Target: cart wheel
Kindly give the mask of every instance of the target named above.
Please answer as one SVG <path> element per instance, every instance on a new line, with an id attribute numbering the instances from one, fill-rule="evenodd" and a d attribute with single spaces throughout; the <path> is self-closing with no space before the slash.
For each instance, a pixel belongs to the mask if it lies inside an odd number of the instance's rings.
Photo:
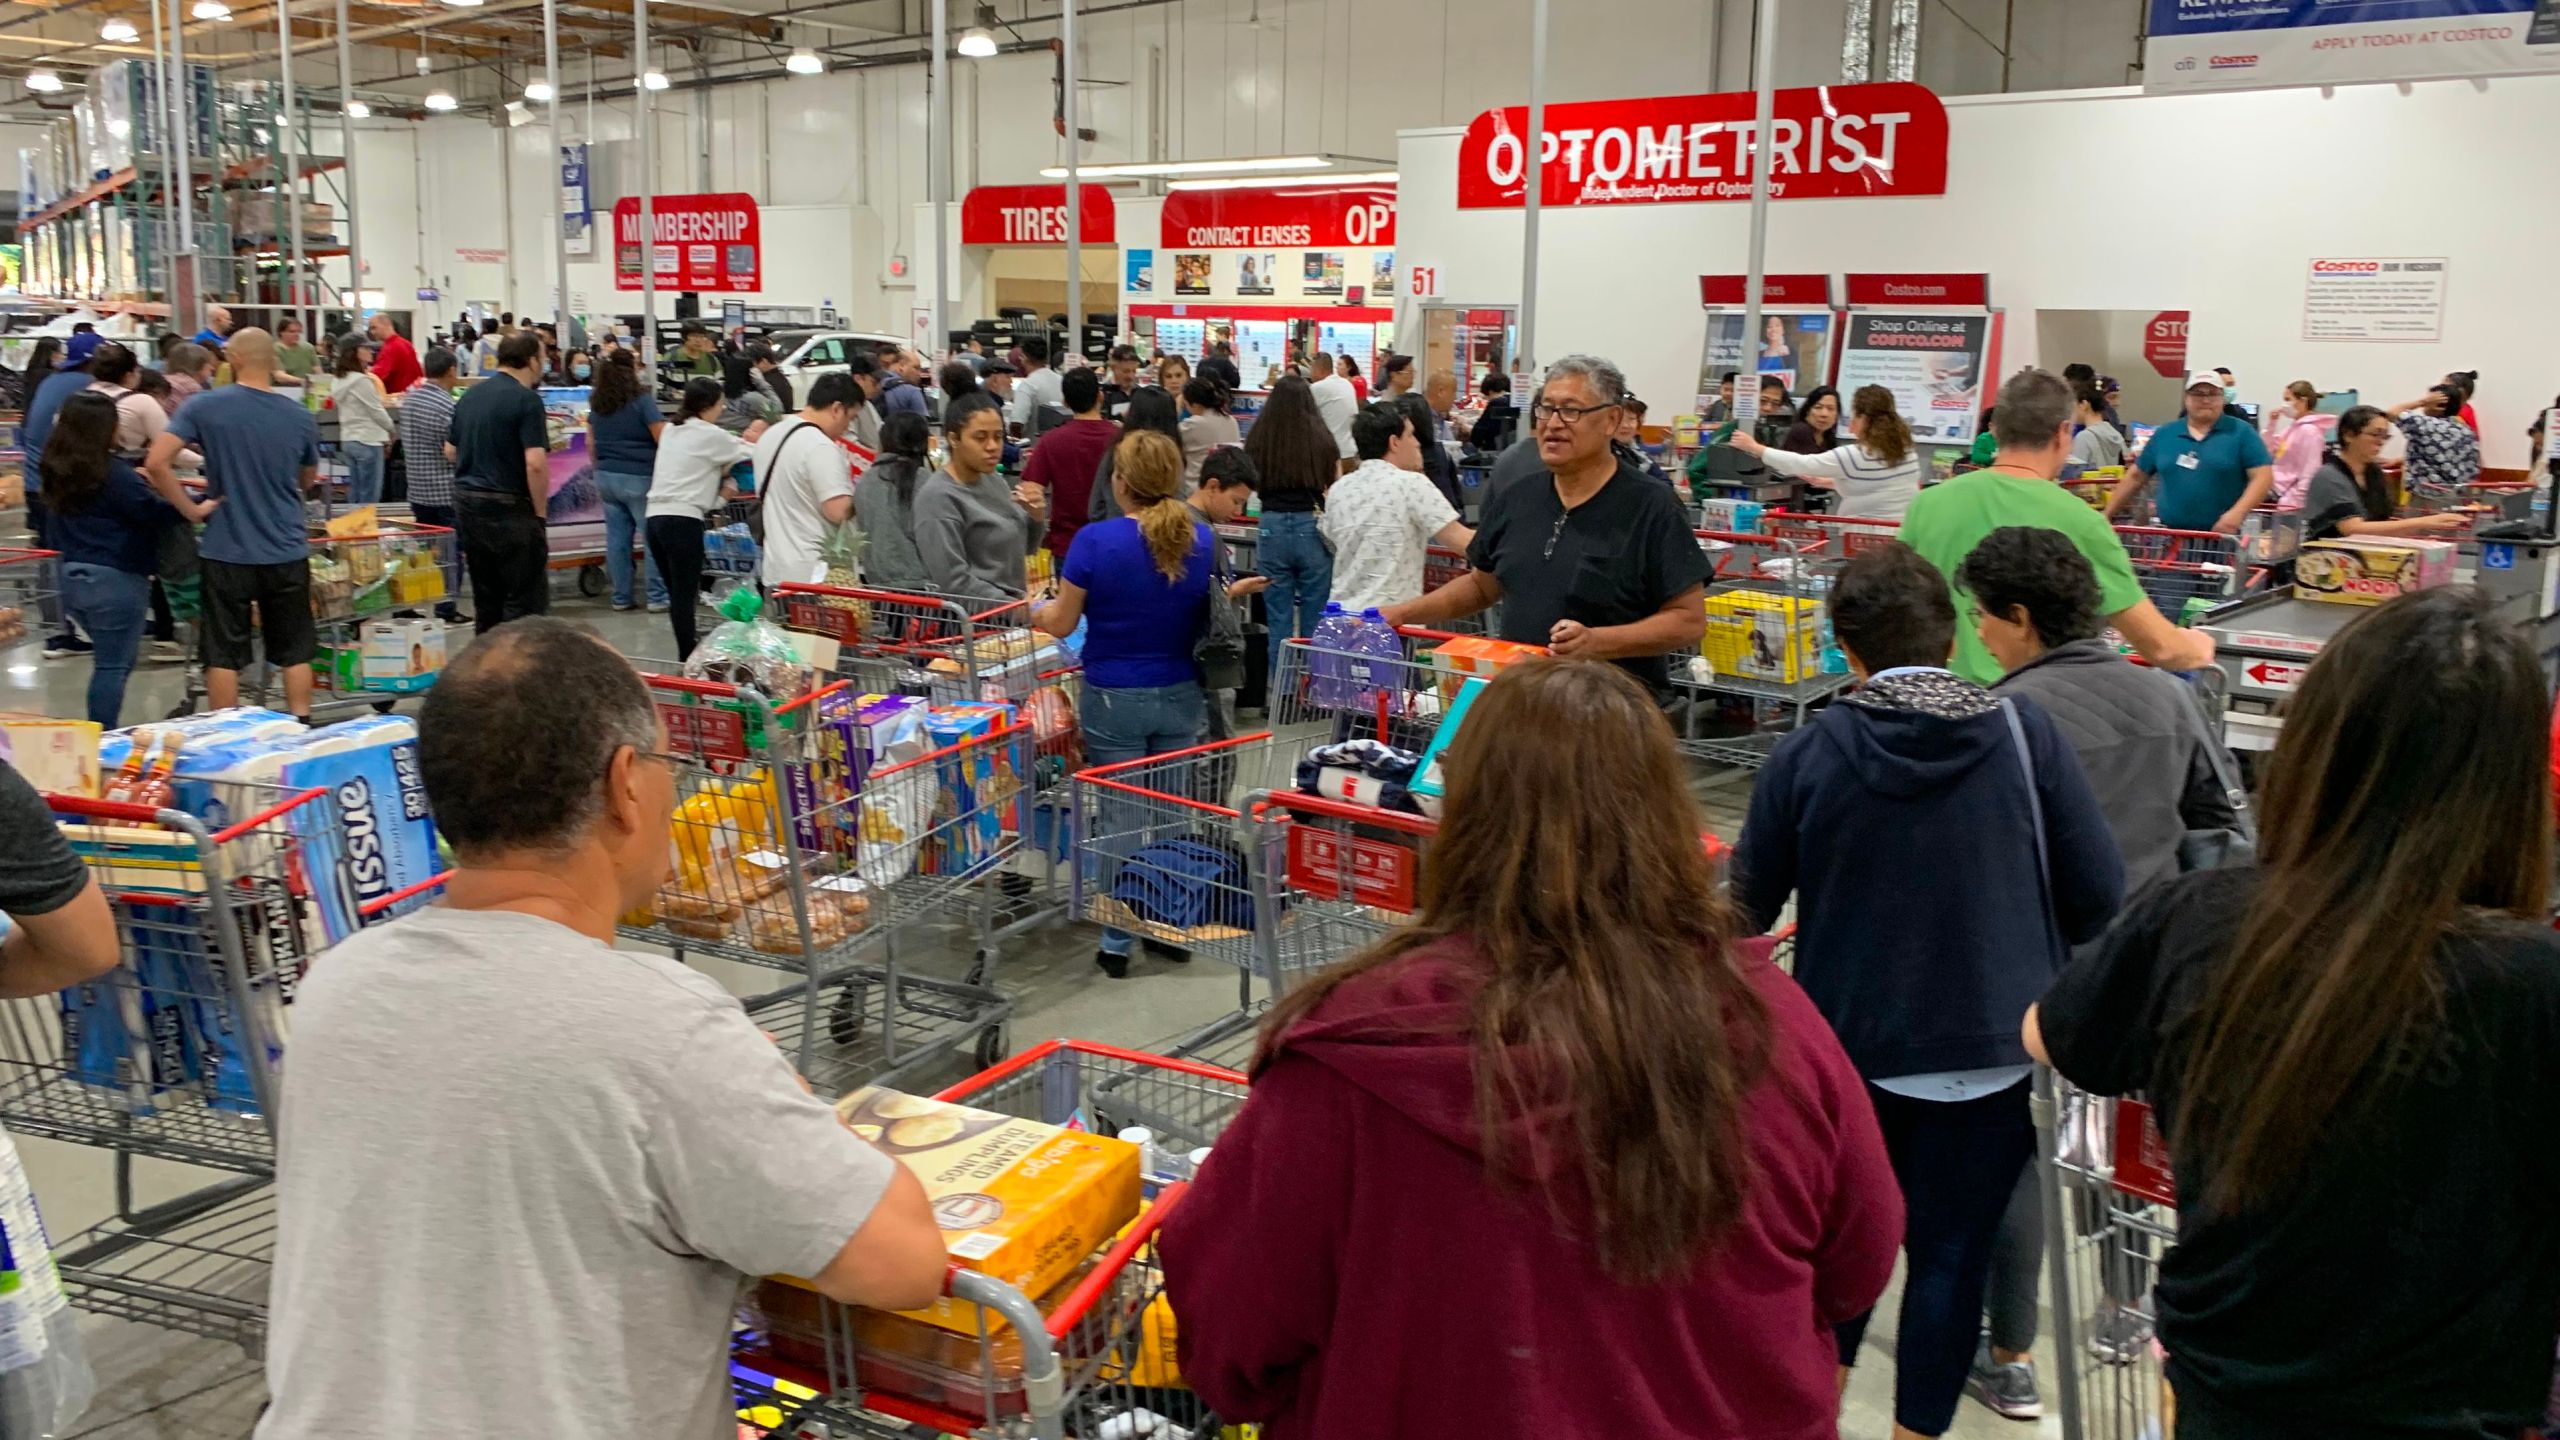
<path id="1" fill-rule="evenodd" d="M 970 966 L 963 977 L 963 984 L 974 987 L 983 987 L 987 985 L 994 968 L 994 956 L 992 952 L 982 948 L 977 951 Z"/>
<path id="2" fill-rule="evenodd" d="M 195 713 L 195 702 L 190 699 L 182 699 L 177 705 L 170 710 L 165 718 L 173 721 L 186 718 Z"/>
<path id="3" fill-rule="evenodd" d="M 380 700 L 373 703 L 372 708 L 375 715 L 387 715 L 393 712 L 397 702 L 392 700 Z"/>
<path id="4" fill-rule="evenodd" d="M 602 564 L 579 566 L 577 584 L 580 595 L 587 599 L 599 598 L 605 593 L 607 581 Z"/>
<path id="5" fill-rule="evenodd" d="M 980 1032 L 974 1050 L 974 1059 L 979 1069 L 990 1068 L 1006 1058 L 1009 1052 L 1009 1038 L 1006 1027 L 1002 1025 L 992 1025 Z"/>
<path id="6" fill-rule="evenodd" d="M 826 1023 L 830 1040 L 838 1046 L 849 1046 L 860 1040 L 868 988 L 862 981 L 846 982 L 839 991 L 829 1010 Z"/>

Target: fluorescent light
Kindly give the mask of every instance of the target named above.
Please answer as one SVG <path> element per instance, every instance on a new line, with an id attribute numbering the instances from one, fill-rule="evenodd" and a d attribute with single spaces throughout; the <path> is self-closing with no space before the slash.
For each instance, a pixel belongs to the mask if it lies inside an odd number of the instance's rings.
<path id="1" fill-rule="evenodd" d="M 115 17 L 105 22 L 100 28 L 100 40 L 110 43 L 134 43 L 140 39 L 139 30 L 131 20 Z"/>
<path id="2" fill-rule="evenodd" d="M 642 82 L 643 88 L 652 91 L 663 91 L 669 88 L 670 82 L 668 77 L 662 69 L 651 68 L 643 73 Z"/>
<path id="3" fill-rule="evenodd" d="M 194 19 L 208 21 L 228 21 L 233 18 L 230 6 L 222 0 L 195 0 L 191 13 Z"/>
<path id="4" fill-rule="evenodd" d="M 450 112 L 458 109 L 458 102 L 452 94 L 440 89 L 431 92 L 425 97 L 424 104 L 429 111 Z"/>
<path id="5" fill-rule="evenodd" d="M 368 103 L 361 100 L 349 100 L 344 105 L 343 112 L 347 117 L 358 119 L 369 118 L 372 112 Z"/>
<path id="6" fill-rule="evenodd" d="M 981 59 L 995 57 L 998 53 L 998 44 L 992 33 L 982 27 L 973 27 L 963 32 L 956 43 L 957 53 L 963 57 Z"/>
<path id="7" fill-rule="evenodd" d="M 443 0 L 443 3 L 456 8 L 476 8 L 485 2 L 485 0 Z"/>
<path id="8" fill-rule="evenodd" d="M 549 103 L 554 97 L 554 89 L 546 75 L 536 72 L 528 81 L 523 90 L 524 99 L 535 104 Z"/>
<path id="9" fill-rule="evenodd" d="M 64 83 L 58 74 L 50 68 L 38 68 L 29 72 L 24 79 L 23 84 L 27 90 L 40 93 L 55 93 L 64 89 Z"/>
<path id="10" fill-rule="evenodd" d="M 1079 166 L 1079 176 L 1092 178 L 1170 176 L 1227 172 L 1310 171 L 1329 169 L 1337 163 L 1333 158 L 1320 156 L 1286 156 L 1217 160 L 1121 163 Z M 1046 178 L 1059 179 L 1068 175 L 1065 166 L 1051 166 L 1039 172 Z"/>
<path id="11" fill-rule="evenodd" d="M 798 75 L 811 75 L 823 73 L 826 63 L 810 48 L 803 46 L 794 50 L 785 61 L 785 70 Z"/>
<path id="12" fill-rule="evenodd" d="M 1329 173 L 1312 177 L 1254 176 L 1169 180 L 1165 186 L 1169 191 L 1188 190 L 1221 190 L 1255 188 L 1316 187 L 1330 188 L 1357 185 L 1395 185 L 1399 178 L 1396 170 L 1370 173 Z"/>

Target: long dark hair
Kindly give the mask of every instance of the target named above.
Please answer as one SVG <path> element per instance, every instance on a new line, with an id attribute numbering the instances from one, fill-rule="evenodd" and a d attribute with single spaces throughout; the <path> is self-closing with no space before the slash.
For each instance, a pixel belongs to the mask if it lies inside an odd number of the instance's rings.
<path id="1" fill-rule="evenodd" d="M 676 419 L 676 423 L 705 419 L 705 411 L 712 411 L 714 419 L 725 402 L 726 392 L 722 382 L 709 376 L 695 376 L 686 382 L 680 402 L 680 412 Z"/>
<path id="2" fill-rule="evenodd" d="M 1266 502 L 1275 495 L 1302 494 L 1321 496 L 1339 473 L 1340 451 L 1315 402 L 1309 381 L 1293 374 L 1277 381 L 1245 437 L 1245 448 L 1263 482 L 1262 495 Z"/>
<path id="3" fill-rule="evenodd" d="M 609 416 L 636 400 L 640 393 L 636 360 L 627 352 L 618 350 L 603 357 L 595 373 L 589 401 L 590 417 Z"/>
<path id="4" fill-rule="evenodd" d="M 879 462 L 873 470 L 889 480 L 902 501 L 911 501 L 917 481 L 929 451 L 930 427 L 924 416 L 913 412 L 902 411 L 885 418 L 879 432 Z M 961 409 L 955 400 L 951 408 L 956 413 Z"/>
<path id="5" fill-rule="evenodd" d="M 61 338 L 46 334 L 36 339 L 30 352 L 26 369 L 22 373 L 30 377 L 29 383 L 30 387 L 50 372 L 63 349 Z"/>
<path id="6" fill-rule="evenodd" d="M 2180 1140 L 2215 1156 L 2210 1204 L 2233 1211 L 2271 1202 L 2303 1173 L 2317 1146 L 2351 1126 L 2379 1099 L 2421 1078 L 2440 1048 L 2445 994 L 2438 947 L 2499 917 L 2543 923 L 2553 843 L 2548 694 L 2531 643 L 2474 588 L 2448 587 L 2401 598 L 2356 619 L 2326 645 L 2289 704 L 2263 796 L 2256 895 L 2228 954 L 2209 978 L 2186 1064 Z"/>
<path id="7" fill-rule="evenodd" d="M 118 418 L 115 403 L 104 394 L 83 390 L 66 397 L 45 445 L 40 463 L 41 494 L 45 505 L 58 513 L 86 514 L 100 499 L 108 476 Z"/>
<path id="8" fill-rule="evenodd" d="M 2387 413 L 2375 406 L 2357 405 L 2342 413 L 2327 453 L 2328 460 L 2347 472 L 2354 486 L 2365 519 L 2375 521 L 2390 520 L 2397 511 L 2397 499 L 2391 484 L 2378 463 L 2369 465 L 2360 470 L 2349 461 L 2345 452 L 2346 441 L 2377 421 L 2388 420 Z"/>
<path id="9" fill-rule="evenodd" d="M 1489 1170 L 1501 1175 L 1525 1116 L 1551 1121 L 1542 1133 L 1565 1148 L 1567 1162 L 1553 1172 L 1570 1188 L 1546 1196 L 1555 1214 L 1588 1237 L 1607 1272 L 1633 1284 L 1682 1274 L 1739 1222 L 1752 1181 L 1744 1111 L 1770 1057 L 1770 1015 L 1733 948 L 1741 928 L 1699 844 L 1701 825 L 1670 730 L 1650 697 L 1619 668 L 1599 661 L 1531 659 L 1507 669 L 1480 698 L 1448 754 L 1446 815 L 1422 865 L 1420 904 L 1413 922 L 1349 961 L 1285 993 L 1265 1021 L 1255 1066 L 1269 1060 L 1288 1030 L 1347 980 L 1444 941 L 1459 939 L 1482 979 L 1470 1016 L 1477 1128 Z"/>
<path id="10" fill-rule="evenodd" d="M 1180 412 L 1171 393 L 1158 386 L 1143 386 L 1133 391 L 1122 415 L 1124 434 L 1140 430 L 1153 430 L 1175 440 L 1178 450 L 1180 442 Z"/>

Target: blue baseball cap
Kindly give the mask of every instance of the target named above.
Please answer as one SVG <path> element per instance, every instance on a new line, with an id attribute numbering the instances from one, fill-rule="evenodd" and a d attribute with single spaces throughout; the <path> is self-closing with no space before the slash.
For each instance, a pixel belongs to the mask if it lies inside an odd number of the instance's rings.
<path id="1" fill-rule="evenodd" d="M 104 343 L 102 337 L 93 331 L 73 334 L 67 341 L 62 359 L 57 362 L 57 370 L 72 369 L 89 362 L 98 348 Z"/>

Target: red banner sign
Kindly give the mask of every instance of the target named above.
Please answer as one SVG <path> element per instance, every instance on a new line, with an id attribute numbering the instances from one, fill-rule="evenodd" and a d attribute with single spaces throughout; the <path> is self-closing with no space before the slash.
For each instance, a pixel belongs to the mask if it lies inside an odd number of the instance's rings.
<path id="1" fill-rule="evenodd" d="M 1587 205 L 1747 201 L 1751 190 L 1756 98 L 1750 91 L 1556 104 L 1546 107 L 1541 155 L 1544 205 Z M 1948 121 L 1938 98 L 1921 85 L 1893 82 L 1781 89 L 1774 94 L 1772 197 L 1790 199 L 1942 194 L 1946 185 Z M 1526 107 L 1482 112 L 1469 126 L 1461 142 L 1458 187 L 1460 208 L 1510 208 L 1524 204 Z"/>
<path id="2" fill-rule="evenodd" d="M 1161 210 L 1159 245 L 1176 249 L 1384 248 L 1395 244 L 1396 190 L 1384 186 L 1329 187 L 1310 185 L 1214 190 L 1175 190 L 1165 197 Z"/>
<path id="3" fill-rule="evenodd" d="M 2157 374 L 2165 378 L 2180 379 L 2187 374 L 2189 311 L 2164 311 L 2155 315 L 2146 326 L 2143 343 L 2143 357 Z"/>
<path id="4" fill-rule="evenodd" d="M 964 197 L 961 213 L 961 243 L 965 245 L 1020 245 L 1063 246 L 1067 240 L 1065 186 L 1060 184 L 975 187 Z M 1098 184 L 1079 185 L 1080 243 L 1091 245 L 1116 245 L 1116 203 L 1108 189 Z"/>
<path id="5" fill-rule="evenodd" d="M 1763 275 L 1763 304 L 1769 306 L 1828 308 L 1831 304 L 1830 277 L 1826 274 L 1804 275 Z M 1705 275 L 1701 277 L 1702 305 L 1721 307 L 1746 306 L 1748 275 Z"/>
<path id="6" fill-rule="evenodd" d="M 1847 303 L 1853 307 L 1987 307 L 1989 303 L 1987 274 L 1851 274 L 1846 277 Z"/>
<path id="7" fill-rule="evenodd" d="M 740 193 L 652 196 L 653 262 L 656 287 L 669 290 L 753 292 L 761 289 L 760 211 L 753 197 Z M 639 197 L 618 200 L 614 209 L 616 288 L 626 290 L 642 289 Z"/>

